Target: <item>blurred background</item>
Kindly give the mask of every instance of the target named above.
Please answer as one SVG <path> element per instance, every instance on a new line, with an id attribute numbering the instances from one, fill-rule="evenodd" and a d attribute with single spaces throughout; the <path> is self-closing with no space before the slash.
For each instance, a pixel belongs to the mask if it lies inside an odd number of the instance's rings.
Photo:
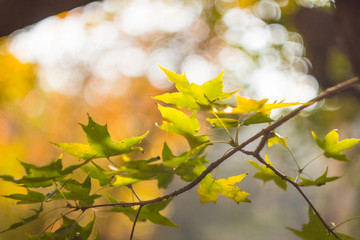
<path id="1" fill-rule="evenodd" d="M 252 98 L 306 102 L 325 89 L 360 73 L 360 21 L 357 15 L 360 10 L 357 0 L 343 0 L 335 3 L 327 0 L 202 0 L 195 1 L 157 0 L 54 1 L 51 7 L 45 0 L 23 1 L 2 0 L 0 4 L 0 109 L 0 174 L 10 174 L 21 177 L 24 172 L 17 160 L 42 165 L 56 158 L 61 152 L 48 142 L 85 142 L 85 137 L 78 123 L 86 123 L 88 113 L 100 124 L 108 124 L 110 134 L 117 140 L 141 134 L 151 129 L 143 144 L 146 154 L 137 156 L 144 159 L 161 154 L 163 141 L 167 141 L 176 154 L 187 148 L 185 141 L 156 128 L 155 123 L 162 121 L 151 96 L 174 90 L 174 86 L 166 80 L 158 65 L 179 73 L 185 72 L 190 82 L 201 84 L 217 76 L 224 70 L 224 91 L 232 91 L 245 85 L 240 94 Z M 254 171 L 243 156 L 237 155 L 220 167 L 219 178 L 246 172 L 251 173 L 239 186 L 251 194 L 251 204 L 235 204 L 230 200 L 220 197 L 217 204 L 201 205 L 195 189 L 176 198 L 164 213 L 183 229 L 173 229 L 140 222 L 135 230 L 135 239 L 298 239 L 283 226 L 300 229 L 302 224 L 307 222 L 307 204 L 290 186 L 286 193 L 271 183 L 264 184 L 252 177 Z M 360 138 L 359 88 L 354 88 L 328 101 L 319 103 L 278 130 L 284 137 L 289 137 L 288 144 L 299 162 L 303 165 L 321 152 L 315 145 L 310 133 L 312 128 L 321 138 L 333 128 L 339 129 L 340 139 L 352 137 Z M 305 170 L 311 177 L 317 178 L 329 167 L 329 176 L 338 175 L 342 178 L 321 188 L 305 189 L 326 220 L 337 223 L 360 214 L 359 147 L 347 152 L 353 162 L 347 165 L 321 157 Z M 132 225 L 124 215 L 98 212 L 96 228 L 100 229 L 100 240 L 128 239 Z M 28 215 L 26 206 L 17 206 L 9 199 L 1 198 L 0 230 Z M 294 163 L 286 150 L 276 146 L 268 150 L 271 161 L 283 171 L 295 169 Z M 25 232 L 36 233 L 50 223 L 46 218 L 37 223 L 0 235 L 0 239 L 24 239 Z M 144 200 L 164 194 L 157 190 L 154 181 L 135 185 Z M 360 238 L 358 219 L 340 227 L 339 231 Z M 0 194 L 4 195 L 24 191 L 0 180 Z M 228 149 L 222 146 L 208 153 L 208 160 L 214 161 Z M 241 129 L 240 142 L 264 126 Z M 129 190 L 121 189 L 115 193 L 121 200 L 131 199 Z M 177 179 L 167 192 L 185 185 Z M 69 163 L 77 160 L 65 155 L 64 160 Z M 212 131 L 209 126 L 201 131 Z"/>

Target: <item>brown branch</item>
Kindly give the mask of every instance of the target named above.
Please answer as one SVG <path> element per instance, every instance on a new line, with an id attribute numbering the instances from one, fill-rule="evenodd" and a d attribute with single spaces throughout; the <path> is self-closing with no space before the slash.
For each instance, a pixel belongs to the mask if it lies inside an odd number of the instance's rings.
<path id="1" fill-rule="evenodd" d="M 239 151 L 249 154 L 254 154 L 254 152 L 246 151 L 242 149 L 257 139 L 263 136 L 263 138 L 256 149 L 255 155 L 259 157 L 259 161 L 267 166 L 274 171 L 274 173 L 287 181 L 295 187 L 308 203 L 315 213 L 319 218 L 324 226 L 337 238 L 339 238 L 327 225 L 311 202 L 296 183 L 292 181 L 286 176 L 273 167 L 269 165 L 260 157 L 259 153 L 264 146 L 269 133 L 289 120 L 306 108 L 326 98 L 329 98 L 359 83 L 359 77 L 354 77 L 354 78 L 339 84 L 333 87 L 329 88 L 318 96 L 306 103 L 302 105 L 283 117 L 257 133 L 211 164 L 193 181 L 187 185 L 173 192 L 154 199 L 139 202 L 117 203 L 101 204 L 81 207 L 75 206 L 69 206 L 69 208 L 73 208 L 84 211 L 89 208 L 108 207 L 112 207 L 116 206 L 123 207 L 129 207 L 137 205 L 143 206 L 145 205 L 154 203 L 169 199 L 185 192 L 196 186 L 205 176 L 211 172 L 223 162 Z"/>

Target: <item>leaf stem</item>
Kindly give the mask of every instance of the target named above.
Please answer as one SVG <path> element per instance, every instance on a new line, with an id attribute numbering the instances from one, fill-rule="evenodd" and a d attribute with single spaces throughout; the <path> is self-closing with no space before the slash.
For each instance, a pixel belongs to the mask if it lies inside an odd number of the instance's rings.
<path id="1" fill-rule="evenodd" d="M 213 113 L 214 115 L 220 122 L 229 136 L 231 140 L 231 141 L 235 143 L 235 142 L 231 135 L 229 131 L 223 122 L 214 111 Z"/>
<path id="2" fill-rule="evenodd" d="M 312 159 L 305 165 L 304 164 L 303 168 L 301 168 L 302 171 L 311 163 L 317 159 L 324 154 L 322 153 Z"/>
<path id="3" fill-rule="evenodd" d="M 350 218 L 346 220 L 345 220 L 337 225 L 333 228 L 332 229 L 334 230 L 340 226 L 348 222 L 353 220 L 360 219 L 360 216 L 356 216 L 351 218 Z"/>

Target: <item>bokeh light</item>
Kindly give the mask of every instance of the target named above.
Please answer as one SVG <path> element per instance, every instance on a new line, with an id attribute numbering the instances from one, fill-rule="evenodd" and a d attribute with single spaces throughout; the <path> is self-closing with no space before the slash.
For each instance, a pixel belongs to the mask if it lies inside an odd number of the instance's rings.
<path id="1" fill-rule="evenodd" d="M 284 26 L 277 23 L 267 24 L 265 20 L 278 20 L 281 16 L 280 6 L 285 4 L 271 0 L 263 0 L 258 2 L 251 8 L 226 7 L 233 1 L 217 1 L 216 6 L 223 14 L 223 18 L 215 21 L 217 36 L 211 34 L 202 12 L 202 7 L 209 7 L 202 4 L 159 1 L 132 1 L 126 5 L 114 0 L 93 3 L 83 8 L 70 11 L 65 18 L 54 16 L 47 18 L 35 25 L 12 35 L 10 51 L 22 61 L 38 64 L 39 72 L 38 76 L 40 85 L 45 91 L 55 91 L 70 95 L 82 95 L 89 104 L 94 105 L 94 100 L 101 102 L 109 96 L 122 95 L 115 86 L 120 84 L 124 92 L 134 77 L 146 77 L 154 87 L 164 90 L 172 87 L 158 67 L 159 64 L 174 71 L 185 72 L 191 82 L 201 84 L 215 77 L 224 69 L 225 73 L 225 84 L 228 89 L 249 86 L 245 92 L 253 97 L 305 101 L 310 99 L 316 95 L 318 88 L 312 77 L 308 75 L 309 61 L 304 58 L 304 48 L 300 35 L 288 31 Z"/>

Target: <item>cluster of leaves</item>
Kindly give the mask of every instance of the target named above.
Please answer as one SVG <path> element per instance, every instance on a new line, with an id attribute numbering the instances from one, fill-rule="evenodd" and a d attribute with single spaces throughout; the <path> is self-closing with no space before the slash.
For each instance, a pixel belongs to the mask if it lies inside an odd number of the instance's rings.
<path id="1" fill-rule="evenodd" d="M 218 180 L 209 173 L 235 152 L 244 150 L 238 142 L 239 127 L 262 123 L 269 124 L 277 120 L 270 118 L 271 110 L 279 108 L 300 105 L 300 103 L 286 103 L 282 102 L 268 103 L 268 99 L 254 100 L 236 94 L 237 91 L 229 93 L 223 91 L 222 74 L 202 85 L 190 84 L 185 76 L 163 69 L 169 80 L 175 84 L 177 92 L 163 94 L 153 98 L 174 107 L 157 105 L 164 120 L 158 127 L 163 130 L 184 137 L 188 143 L 189 149 L 178 155 L 174 155 L 168 144 L 164 143 L 161 155 L 145 160 L 131 159 L 131 152 L 144 151 L 139 145 L 148 133 L 116 142 L 111 138 L 106 125 L 99 125 L 88 115 L 88 125 L 80 125 L 86 134 L 88 144 L 72 143 L 52 143 L 65 152 L 79 159 L 81 163 L 63 167 L 62 156 L 47 165 L 41 167 L 20 161 L 26 173 L 20 180 L 8 175 L 0 175 L 1 179 L 12 182 L 26 189 L 26 194 L 17 193 L 3 196 L 14 200 L 19 204 L 40 204 L 39 209 L 33 209 L 34 214 L 13 224 L 2 232 L 14 229 L 37 219 L 43 212 L 43 205 L 53 200 L 64 201 L 64 213 L 52 222 L 51 230 L 57 221 L 62 221 L 61 226 L 57 229 L 40 233 L 36 235 L 28 235 L 29 239 L 88 239 L 92 233 L 95 217 L 85 226 L 80 226 L 76 220 L 68 217 L 70 213 L 79 211 L 79 215 L 88 209 L 102 207 L 105 211 L 125 214 L 134 224 L 138 221 L 146 221 L 172 227 L 180 227 L 159 213 L 171 202 L 171 199 L 199 184 L 197 192 L 200 198 L 201 203 L 216 202 L 220 195 L 233 199 L 235 203 L 250 202 L 248 193 L 236 186 L 248 173 L 244 173 Z M 302 168 L 298 164 L 298 174 L 295 178 L 281 175 L 266 154 L 264 159 L 259 155 L 259 151 L 245 152 L 260 161 L 249 161 L 250 164 L 258 170 L 254 177 L 265 181 L 273 181 L 282 189 L 286 191 L 288 182 L 298 188 L 308 186 L 320 186 L 339 177 L 327 177 L 327 171 L 314 181 L 302 173 L 307 164 Z M 207 136 L 199 134 L 200 126 L 197 114 L 201 110 L 211 127 L 224 129 L 230 137 L 227 141 L 232 151 L 208 166 L 204 149 L 216 143 Z M 323 150 L 326 157 L 342 161 L 350 161 L 341 151 L 357 144 L 360 139 L 347 139 L 339 142 L 337 131 L 333 130 L 322 141 L 312 132 L 316 143 Z M 189 184 L 174 192 L 155 199 L 143 200 L 134 190 L 132 186 L 143 181 L 156 180 L 159 188 L 167 189 L 176 175 Z M 331 232 L 322 222 L 319 215 L 314 215 L 311 207 L 309 211 L 310 223 L 304 226 L 302 231 L 289 229 L 304 239 L 326 239 L 332 233 L 331 237 L 340 236 L 344 239 L 353 239 L 348 236 Z M 126 187 L 131 189 L 137 201 L 133 202 L 125 202 L 121 199 L 116 199 L 103 190 L 93 189 L 92 180 L 98 181 L 100 187 L 117 188 Z M 273 129 L 268 133 L 262 135 L 267 142 L 269 147 L 279 143 L 291 153 L 286 143 L 286 138 L 280 137 Z M 233 106 L 222 101 L 236 95 L 236 102 Z M 109 161 L 110 167 L 104 170 L 96 161 Z M 75 171 L 84 172 L 87 177 L 81 181 Z M 231 136 L 229 128 L 236 128 L 236 136 Z M 108 203 L 96 204 L 99 198 Z M 314 233 L 316 238 L 310 237 Z M 95 239 L 100 238 L 95 234 Z"/>

